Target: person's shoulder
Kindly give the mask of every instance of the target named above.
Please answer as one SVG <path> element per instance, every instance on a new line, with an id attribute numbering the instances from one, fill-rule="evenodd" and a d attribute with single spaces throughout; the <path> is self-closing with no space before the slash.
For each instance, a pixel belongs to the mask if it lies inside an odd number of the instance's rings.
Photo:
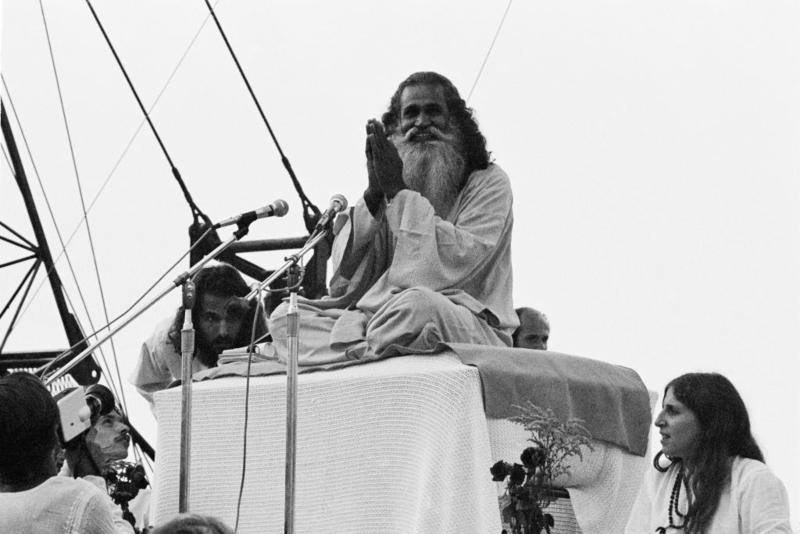
<path id="1" fill-rule="evenodd" d="M 50 487 L 61 488 L 71 491 L 78 492 L 86 492 L 99 491 L 97 487 L 92 483 L 81 478 L 75 478 L 64 476 L 53 476 L 44 483 L 52 486 Z"/>
<path id="2" fill-rule="evenodd" d="M 771 473 L 770 469 L 767 465 L 760 461 L 739 456 L 736 456 L 733 461 L 732 468 L 732 473 L 737 474 L 766 473 Z"/>
<path id="3" fill-rule="evenodd" d="M 769 467 L 760 461 L 738 457 L 733 461 L 731 479 L 731 489 L 743 508 L 748 509 L 751 523 L 769 527 L 764 529 L 759 528 L 758 532 L 790 533 L 790 507 L 788 493 L 783 483 L 772 471 Z"/>
<path id="4" fill-rule="evenodd" d="M 40 494 L 42 499 L 46 494 L 49 500 L 56 500 L 68 496 L 75 499 L 80 499 L 87 493 L 91 495 L 95 493 L 102 496 L 103 494 L 99 489 L 89 482 L 84 480 L 65 476 L 54 476 L 29 491 Z"/>
<path id="5" fill-rule="evenodd" d="M 733 462 L 731 475 L 733 480 L 740 486 L 745 486 L 750 484 L 767 485 L 783 487 L 783 484 L 767 465 L 760 461 L 752 459 L 740 457 L 736 457 Z"/>
<path id="6" fill-rule="evenodd" d="M 171 316 L 165 317 L 157 323 L 153 331 L 145 343 L 152 347 L 169 342 L 170 338 L 170 335 L 174 328 L 176 315 L 172 314 Z"/>
<path id="7" fill-rule="evenodd" d="M 510 202 L 512 199 L 512 194 L 510 182 L 508 175 L 496 164 L 492 163 L 485 169 L 481 169 L 473 171 L 468 178 L 463 191 L 472 197 L 479 198 L 488 196 L 499 200 L 503 202 Z"/>
<path id="8" fill-rule="evenodd" d="M 469 181 L 494 182 L 502 183 L 502 184 L 510 186 L 510 181 L 506 172 L 496 163 L 490 163 L 487 168 L 474 170 L 469 177 Z"/>

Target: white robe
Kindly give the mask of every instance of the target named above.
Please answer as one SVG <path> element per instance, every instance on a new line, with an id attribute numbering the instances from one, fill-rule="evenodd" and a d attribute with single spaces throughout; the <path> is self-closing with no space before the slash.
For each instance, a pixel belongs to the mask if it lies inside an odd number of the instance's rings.
<path id="1" fill-rule="evenodd" d="M 72 534 L 125 534 L 134 532 L 130 524 L 121 519 L 121 512 L 116 523 L 114 506 L 110 498 L 89 482 L 83 480 L 57 476 L 52 477 L 36 487 L 26 491 L 11 493 L 0 493 L 0 532 L 20 534 L 43 534 L 47 533 Z"/>
<path id="2" fill-rule="evenodd" d="M 511 346 L 511 334 L 519 324 L 512 300 L 511 236 L 513 224 L 512 194 L 508 177 L 499 166 L 492 164 L 487 169 L 472 172 L 445 219 L 438 217 L 427 199 L 408 189 L 400 191 L 389 204 L 383 201 L 374 218 L 362 198 L 348 213 L 339 215 L 332 257 L 334 273 L 330 286 L 331 296 L 320 300 L 300 300 L 300 365 L 323 364 L 354 358 L 359 359 L 391 356 L 407 348 L 430 351 L 438 341 L 502 346 Z M 270 328 L 279 356 L 286 352 L 286 307 L 284 303 L 270 317 Z"/>

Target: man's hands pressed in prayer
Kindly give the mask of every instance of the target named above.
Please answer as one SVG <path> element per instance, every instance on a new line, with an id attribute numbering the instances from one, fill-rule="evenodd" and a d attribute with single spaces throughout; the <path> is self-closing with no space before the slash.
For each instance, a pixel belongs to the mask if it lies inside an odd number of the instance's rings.
<path id="1" fill-rule="evenodd" d="M 406 188 L 403 178 L 403 163 L 394 144 L 387 137 L 382 123 L 375 119 L 370 119 L 366 127 L 367 133 L 366 150 L 369 185 L 364 197 L 369 206 L 370 198 L 379 197 L 375 194 L 376 190 L 385 195 L 390 201 L 398 191 Z"/>
<path id="2" fill-rule="evenodd" d="M 366 140 L 365 152 L 367 160 L 368 180 L 368 187 L 365 191 L 363 196 L 366 204 L 370 212 L 375 216 L 377 212 L 383 194 L 374 168 L 372 153 L 370 142 L 370 123 L 368 122 L 366 126 L 366 131 L 367 135 Z"/>

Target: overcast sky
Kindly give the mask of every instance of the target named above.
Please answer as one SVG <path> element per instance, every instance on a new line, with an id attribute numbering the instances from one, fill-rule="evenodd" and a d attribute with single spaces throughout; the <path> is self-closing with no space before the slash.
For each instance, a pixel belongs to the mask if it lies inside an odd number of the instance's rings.
<path id="1" fill-rule="evenodd" d="M 480 69 L 508 5 L 507 1 L 419 1 L 388 4 L 365 1 L 324 2 L 219 1 L 216 11 L 285 154 L 311 200 L 323 210 L 332 194 L 344 194 L 353 204 L 365 187 L 364 123 L 383 112 L 396 85 L 413 71 L 435 70 L 449 77 L 470 100 L 497 163 L 510 175 L 515 196 L 514 303 L 544 310 L 552 322 L 550 349 L 633 367 L 651 389 L 661 391 L 667 381 L 687 371 L 718 371 L 728 376 L 743 394 L 768 463 L 787 485 L 792 503 L 800 503 L 799 419 L 800 233 L 800 4 L 792 1 L 546 1 L 513 3 L 484 68 Z M 4 103 L 13 104 L 33 158 L 23 157 L 53 251 L 61 249 L 53 217 L 64 241 L 79 228 L 58 268 L 86 332 L 106 324 L 78 192 L 82 190 L 109 317 L 119 315 L 187 249 L 190 211 L 153 134 L 142 123 L 142 115 L 85 2 L 42 1 L 54 57 L 52 61 L 39 2 L 4 0 L 1 62 Z M 153 1 L 92 3 L 198 206 L 214 221 L 284 198 L 291 207 L 287 217 L 254 222 L 250 238 L 290 237 L 303 235 L 300 203 L 266 129 L 212 20 L 203 2 Z M 58 349 L 65 344 L 46 284 L 26 311 L 5 350 Z M 123 378 L 130 374 L 143 339 L 179 302 L 176 292 L 116 336 L 113 343 Z M 24 209 L 6 163 L 0 164 L 0 214 L 30 238 Z M 128 387 L 125 392 L 134 423 L 155 444 L 155 425 L 143 401 Z M 0 275 L 3 302 L 23 267 Z M 251 257 L 266 268 L 280 267 L 283 256 L 262 254 Z M 0 264 L 19 255 L 1 244 Z M 71 270 L 75 272 L 86 303 L 82 305 Z M 18 142 L 22 143 L 16 117 L 10 112 Z M 793 524 L 800 524 L 800 508 L 794 505 Z M 53 60 L 62 90 L 56 89 Z M 69 137 L 59 100 L 63 100 Z"/>

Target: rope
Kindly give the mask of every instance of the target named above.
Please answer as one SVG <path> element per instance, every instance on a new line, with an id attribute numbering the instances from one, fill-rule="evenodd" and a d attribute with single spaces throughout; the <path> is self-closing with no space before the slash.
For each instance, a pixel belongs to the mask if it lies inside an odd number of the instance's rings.
<path id="1" fill-rule="evenodd" d="M 69 123 L 62 93 L 52 44 L 42 1 L 38 0 L 42 15 L 42 19 L 52 66 L 58 93 L 58 101 L 61 108 L 61 115 L 64 120 L 64 129 L 67 135 L 67 140 L 73 168 L 83 211 L 83 219 L 86 223 L 86 233 L 89 240 L 89 247 L 91 251 L 97 285 L 100 292 L 100 301 L 103 307 L 106 322 L 108 322 L 108 307 L 97 261 L 97 254 L 95 250 L 91 227 L 87 215 L 80 175 L 78 171 L 78 163 L 75 158 L 75 152 L 69 127 Z M 116 349 L 111 339 L 111 353 L 113 357 L 119 388 L 114 381 L 114 376 L 109 372 L 110 368 L 104 352 L 100 351 L 101 358 L 106 372 L 106 378 L 114 391 L 121 400 L 123 408 L 127 411 L 125 400 L 125 394 L 122 388 L 122 376 L 120 372 Z M 91 315 L 79 283 L 73 271 L 73 277 L 90 326 L 94 331 L 94 326 Z"/>
<path id="2" fill-rule="evenodd" d="M 55 230 L 61 249 L 58 256 L 53 261 L 53 267 L 46 272 L 45 276 L 34 291 L 26 306 L 19 315 L 19 319 L 23 318 L 36 298 L 62 256 L 66 259 L 69 270 L 82 302 L 85 313 L 89 316 L 88 308 L 82 294 L 69 253 L 67 249 L 80 228 L 82 221 L 77 225 L 65 243 L 54 215 L 51 203 L 43 184 L 26 136 L 12 99 L 5 77 L 0 74 L 10 106 L 19 129 L 26 150 L 34 171 L 41 192 L 45 201 L 50 218 Z M 72 346 L 50 362 L 46 368 L 47 369 L 60 361 L 73 350 L 99 333 L 103 329 L 94 331 Z M 103 368 L 103 372 L 108 379 L 112 387 L 116 392 L 116 387 L 102 348 L 99 348 L 101 357 L 99 363 Z M 68 291 L 63 292 L 69 308 L 74 311 L 78 310 Z M 83 333 L 84 329 L 77 317 L 74 317 Z M 94 330 L 94 326 L 91 322 L 90 316 L 90 327 Z"/>
<path id="3" fill-rule="evenodd" d="M 67 249 L 72 240 L 80 227 L 80 223 L 76 227 L 65 244 L 58 226 L 56 222 L 52 206 L 42 183 L 40 175 L 31 151 L 23 128 L 16 111 L 11 94 L 5 80 L 5 77 L 0 74 L 13 115 L 19 128 L 22 139 L 29 157 L 47 208 L 52 223 L 53 223 L 57 237 L 61 246 L 61 250 L 53 262 L 54 266 L 60 259 L 64 255 L 71 273 L 75 280 L 75 274 Z M 33 299 L 37 296 L 42 287 L 52 272 L 48 271 L 44 280 L 39 285 L 33 294 Z M 23 311 L 21 316 L 24 316 L 30 306 L 30 302 Z M 70 307 L 74 309 L 70 301 Z M 69 301 L 69 296 L 65 294 Z"/>
<path id="4" fill-rule="evenodd" d="M 68 253 L 67 252 L 67 247 L 81 225 L 78 225 L 65 245 L 58 226 L 56 223 L 51 203 L 44 188 L 24 131 L 18 116 L 9 90 L 4 77 L 0 74 L 12 112 L 19 128 L 21 136 L 30 160 L 51 219 L 55 229 L 57 237 L 61 246 L 61 250 L 59 254 L 53 261 L 53 268 L 63 255 L 66 259 L 67 263 L 74 280 L 77 282 L 75 273 Z M 20 318 L 24 317 L 27 311 L 50 275 L 52 270 L 47 271 L 46 275 L 37 287 L 27 305 L 20 314 Z M 75 310 L 76 308 L 72 302 L 69 294 L 65 290 L 64 294 L 70 309 Z M 60 357 L 50 362 L 54 364 Z M 77 347 L 79 343 L 74 345 L 70 349 Z M 64 352 L 61 356 L 67 354 L 69 350 Z"/>
<path id="5" fill-rule="evenodd" d="M 501 30 L 504 22 L 511 6 L 513 0 L 509 0 L 507 7 L 496 32 L 488 51 L 480 68 L 479 72 L 471 89 L 467 97 L 466 102 L 470 102 L 469 101 L 475 89 L 490 55 Z"/>
<path id="6" fill-rule="evenodd" d="M 54 266 L 65 255 L 74 280 L 76 277 L 67 249 L 76 235 L 82 223 L 80 220 L 65 243 L 55 219 L 49 198 L 43 185 L 26 137 L 20 121 L 4 76 L 0 72 L 0 77 L 4 86 L 13 112 L 24 142 L 27 152 L 32 164 L 52 222 L 55 228 L 61 247 L 61 251 L 54 261 Z M 206 17 L 200 26 L 178 62 L 154 101 L 150 109 L 135 131 L 100 188 L 85 212 L 91 211 L 135 140 L 149 116 L 153 111 L 199 36 L 209 17 Z M 108 327 L 125 315 L 152 290 L 158 282 L 155 283 L 130 308 L 108 323 Z M 33 301 L 46 281 L 46 276 L 33 293 Z M 71 308 L 76 309 L 69 296 L 65 291 L 65 296 Z M 101 332 L 97 330 L 87 336 L 81 342 L 85 341 Z M 24 317 L 32 302 L 29 302 L 19 317 Z M 2 149 L 9 167 L 12 167 L 5 149 Z M 169 273 L 165 273 L 158 281 L 162 279 Z M 189 253 L 182 255 L 181 260 Z M 75 348 L 80 344 L 76 344 L 71 349 Z M 61 356 L 65 355 L 70 351 L 66 351 Z"/>
<path id="7" fill-rule="evenodd" d="M 195 221 L 202 217 L 210 226 L 210 220 L 206 217 L 195 203 L 182 178 L 179 171 L 175 166 L 160 137 L 131 80 L 92 5 L 90 0 L 86 0 L 88 6 L 91 11 L 93 16 L 128 84 L 155 137 L 171 168 L 172 173 L 178 183 L 191 210 Z"/>
<path id="8" fill-rule="evenodd" d="M 77 278 L 69 255 L 67 252 L 67 247 L 77 232 L 80 227 L 80 223 L 76 228 L 65 245 L 55 218 L 50 202 L 43 185 L 23 128 L 19 119 L 8 87 L 5 81 L 5 78 L 0 75 L 2 79 L 10 105 L 18 126 L 26 149 L 31 162 L 41 191 L 45 200 L 51 220 L 54 226 L 61 248 L 59 255 L 53 262 L 53 267 L 47 273 L 34 292 L 27 305 L 20 314 L 19 318 L 24 317 L 30 307 L 41 289 L 49 278 L 55 265 L 62 256 L 66 257 L 67 264 L 73 279 L 77 285 Z M 65 291 L 64 294 L 70 309 L 75 310 L 77 309 L 70 297 L 70 294 Z M 83 301 L 83 296 L 78 286 L 78 293 Z M 84 300 L 84 310 L 89 313 Z M 72 347 L 73 349 L 79 345 L 77 344 Z M 105 363 L 104 359 L 101 363 Z"/>
<path id="9" fill-rule="evenodd" d="M 308 233 L 312 232 L 321 214 L 320 210 L 310 201 L 304 192 L 302 187 L 293 170 L 290 162 L 283 152 L 279 143 L 250 84 L 210 3 L 209 0 L 205 0 L 207 6 L 213 18 L 223 40 L 245 84 L 250 95 L 253 100 L 264 123 L 281 157 L 281 160 L 291 179 L 303 206 L 303 217 Z"/>
<path id="10" fill-rule="evenodd" d="M 39 1 L 52 66 L 61 110 L 70 151 L 71 158 L 82 208 L 88 238 L 97 282 L 106 323 L 109 319 L 106 299 L 97 261 L 97 256 L 87 212 L 84 196 L 67 117 L 61 88 L 45 13 L 42 1 Z M 118 382 L 120 386 L 119 391 L 123 407 L 127 410 L 124 394 L 121 388 L 122 380 L 113 339 L 111 339 L 111 351 L 113 358 Z M 76 277 L 75 282 L 86 314 L 92 329 L 95 329 L 88 308 Z M 117 389 L 111 373 L 106 373 L 107 379 L 115 390 Z M 105 355 L 101 350 L 103 362 L 107 369 L 109 368 Z"/>
<path id="11" fill-rule="evenodd" d="M 184 260 L 212 230 L 210 227 L 195 243 L 190 249 L 182 254 L 137 300 L 115 318 L 108 323 L 104 329 L 109 327 L 128 314 L 136 306 L 169 274 L 174 270 L 176 266 Z M 85 337 L 85 338 L 57 356 L 45 366 L 41 374 L 43 378 L 47 376 L 50 368 L 64 358 L 73 350 L 80 346 L 80 344 L 92 337 L 97 335 L 101 330 L 98 330 Z"/>

